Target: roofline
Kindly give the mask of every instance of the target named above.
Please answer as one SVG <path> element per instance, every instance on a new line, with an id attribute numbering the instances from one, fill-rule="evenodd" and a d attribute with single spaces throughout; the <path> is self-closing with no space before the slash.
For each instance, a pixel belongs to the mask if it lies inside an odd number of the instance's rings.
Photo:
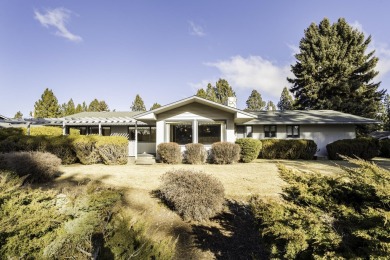
<path id="1" fill-rule="evenodd" d="M 134 115 L 134 119 L 136 119 L 140 117 L 142 117 L 151 113 L 159 114 L 169 110 L 170 107 L 173 107 L 182 103 L 185 103 L 192 100 L 195 101 L 201 101 L 201 103 L 209 104 L 215 107 L 218 107 L 224 110 L 229 110 L 233 112 L 238 112 L 246 115 L 255 119 L 258 116 L 251 113 L 232 107 L 228 106 L 215 102 L 194 95 L 189 97 L 188 97 L 168 104 L 153 110 L 142 113 L 135 116 Z"/>

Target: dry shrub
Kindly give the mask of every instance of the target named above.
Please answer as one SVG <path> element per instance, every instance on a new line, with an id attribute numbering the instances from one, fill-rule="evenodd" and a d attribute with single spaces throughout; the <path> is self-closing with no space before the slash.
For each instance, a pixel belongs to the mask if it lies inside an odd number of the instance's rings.
<path id="1" fill-rule="evenodd" d="M 77 157 L 80 161 L 81 163 L 86 165 L 99 163 L 101 162 L 101 158 L 97 149 L 95 149 L 95 144 L 97 140 L 96 136 L 80 136 L 73 141 L 73 148 L 76 153 Z"/>
<path id="2" fill-rule="evenodd" d="M 240 145 L 229 142 L 217 142 L 212 144 L 211 152 L 212 160 L 214 163 L 219 164 L 231 164 L 236 162 L 241 159 L 240 158 L 240 150 L 241 152 Z"/>
<path id="3" fill-rule="evenodd" d="M 205 149 L 203 144 L 197 143 L 191 143 L 185 145 L 186 150 L 184 154 L 185 161 L 190 164 L 201 164 L 206 162 L 207 157 L 207 153 Z"/>
<path id="4" fill-rule="evenodd" d="M 103 161 L 103 163 L 108 165 L 117 164 L 127 164 L 128 158 L 128 141 L 126 137 L 116 136 L 109 136 L 105 137 L 103 136 L 99 136 L 95 145 L 96 148 Z"/>
<path id="5" fill-rule="evenodd" d="M 61 159 L 54 155 L 50 153 L 42 152 L 14 152 L 0 155 L 0 168 L 5 170 L 14 171 L 19 177 L 28 175 L 27 180 L 31 182 L 43 182 L 51 180 L 59 174 L 59 167 L 61 164 Z"/>
<path id="6" fill-rule="evenodd" d="M 167 143 L 162 143 L 158 145 L 157 149 L 157 153 L 160 160 L 164 163 L 172 164 L 176 164 L 181 163 L 182 159 L 182 156 L 180 147 L 177 143 L 171 142 Z"/>
<path id="7" fill-rule="evenodd" d="M 212 176 L 203 172 L 196 172 L 194 171 L 181 169 L 167 172 L 161 177 L 162 181 L 160 192 L 161 198 L 180 215 L 183 219 L 187 220 L 204 221 L 214 216 L 222 210 L 224 199 L 224 188 L 222 184 L 219 180 Z"/>

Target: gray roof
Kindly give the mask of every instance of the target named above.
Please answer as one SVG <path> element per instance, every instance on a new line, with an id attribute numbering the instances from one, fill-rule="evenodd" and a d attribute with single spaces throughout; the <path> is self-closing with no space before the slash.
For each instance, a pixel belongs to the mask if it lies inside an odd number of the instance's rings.
<path id="1" fill-rule="evenodd" d="M 84 118 L 93 117 L 104 118 L 123 117 L 128 117 L 132 118 L 136 115 L 141 114 L 139 113 L 144 113 L 144 111 L 128 112 L 112 111 L 114 112 L 81 112 L 76 114 L 70 115 L 63 117 L 67 120 L 70 120 L 74 118 Z"/>
<path id="2" fill-rule="evenodd" d="M 99 124 L 104 125 L 133 125 L 137 122 L 133 117 L 139 114 L 144 112 L 138 111 L 136 112 L 83 112 L 67 116 L 66 115 L 63 119 L 66 125 L 95 125 Z M 145 124 L 143 123 L 139 123 L 140 125 Z"/>
<path id="3" fill-rule="evenodd" d="M 380 140 L 385 139 L 390 139 L 390 131 L 377 131 L 370 133 L 371 138 L 372 137 Z"/>
<path id="4" fill-rule="evenodd" d="M 252 120 L 244 124 L 255 125 L 268 125 L 273 124 L 277 125 L 294 124 L 380 124 L 380 121 L 340 112 L 332 110 L 290 110 L 286 111 L 249 111 L 258 116 L 258 119 Z"/>

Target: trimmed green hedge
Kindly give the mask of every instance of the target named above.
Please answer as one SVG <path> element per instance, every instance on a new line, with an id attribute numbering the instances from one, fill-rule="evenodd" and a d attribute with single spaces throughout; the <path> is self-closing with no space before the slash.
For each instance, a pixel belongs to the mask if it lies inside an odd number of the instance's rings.
<path id="1" fill-rule="evenodd" d="M 240 160 L 241 162 L 248 163 L 252 161 L 257 158 L 262 147 L 262 144 L 260 140 L 251 138 L 241 138 L 236 140 L 236 144 L 237 144 L 241 147 Z"/>
<path id="2" fill-rule="evenodd" d="M 9 134 L 7 138 L 0 140 L 0 153 L 7 153 L 19 151 L 30 151 L 49 152 L 57 156 L 61 159 L 63 164 L 71 164 L 79 161 L 83 164 L 93 164 L 97 163 L 112 164 L 126 164 L 128 155 L 128 141 L 126 137 L 110 136 L 100 136 L 92 135 L 88 136 L 82 135 L 72 135 L 64 136 L 46 135 L 30 136 L 22 135 L 20 130 L 15 131 L 6 131 L 0 132 L 0 136 L 6 132 Z"/>
<path id="3" fill-rule="evenodd" d="M 329 159 L 336 160 L 343 160 L 339 155 L 351 157 L 357 157 L 362 159 L 369 160 L 379 155 L 379 142 L 377 139 L 369 138 L 357 138 L 355 139 L 347 139 L 339 140 L 329 144 L 326 146 L 328 154 Z"/>
<path id="4" fill-rule="evenodd" d="M 268 159 L 300 159 L 309 160 L 313 159 L 317 151 L 317 147 L 316 143 L 312 140 L 300 139 L 262 139 L 262 148 L 259 154 L 259 158 Z"/>

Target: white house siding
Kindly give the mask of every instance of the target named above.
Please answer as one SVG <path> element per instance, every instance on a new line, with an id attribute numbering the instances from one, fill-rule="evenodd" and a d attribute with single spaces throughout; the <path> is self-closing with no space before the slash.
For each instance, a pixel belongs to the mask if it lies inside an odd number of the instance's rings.
<path id="1" fill-rule="evenodd" d="M 333 125 L 320 124 L 316 125 L 300 125 L 300 139 L 305 139 L 314 140 L 319 150 L 316 155 L 319 156 L 327 156 L 326 145 L 328 144 L 341 139 L 352 139 L 356 137 L 355 130 L 355 125 Z M 253 133 L 252 137 L 256 139 L 265 139 L 264 132 L 264 125 L 253 125 Z M 287 138 L 287 129 L 286 125 L 277 125 L 277 139 L 294 139 L 292 138 Z"/>
<path id="2" fill-rule="evenodd" d="M 156 146 L 161 143 L 165 142 L 169 142 L 169 127 L 166 125 L 170 122 L 181 121 L 185 121 L 194 122 L 215 120 L 216 121 L 226 121 L 226 129 L 222 129 L 222 140 L 225 141 L 234 142 L 236 138 L 235 136 L 234 119 L 234 114 L 227 112 L 197 103 L 192 103 L 157 115 L 156 130 L 157 134 L 156 139 Z"/>

